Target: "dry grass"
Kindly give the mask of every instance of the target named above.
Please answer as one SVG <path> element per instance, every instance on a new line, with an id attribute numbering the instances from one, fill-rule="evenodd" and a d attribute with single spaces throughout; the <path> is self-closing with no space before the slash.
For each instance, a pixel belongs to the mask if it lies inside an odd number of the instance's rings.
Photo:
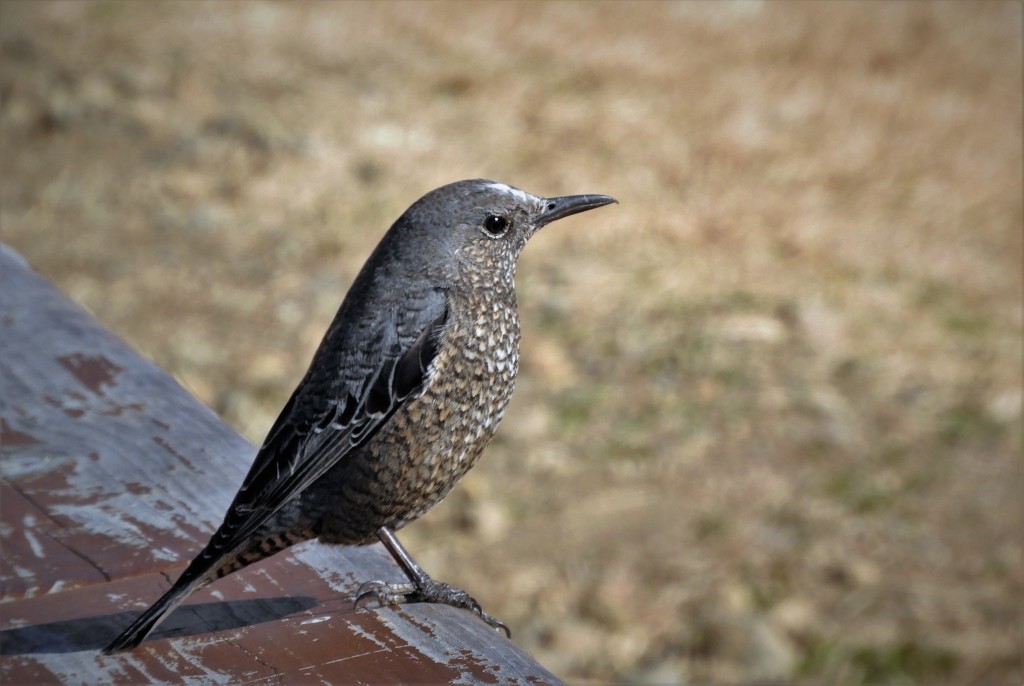
<path id="1" fill-rule="evenodd" d="M 1024 585 L 1021 494 L 1022 302 L 1022 11 L 1019 3 L 527 3 L 308 4 L 12 2 L 0 4 L 1 235 L 71 296 L 168 370 L 254 440 L 260 440 L 299 376 L 355 272 L 389 222 L 423 191 L 458 178 L 490 176 L 538 193 L 603 192 L 622 204 L 545 231 L 525 253 L 518 276 L 525 334 L 523 377 L 499 438 L 456 494 L 404 536 L 433 573 L 472 590 L 542 662 L 572 681 L 1020 684 Z"/>

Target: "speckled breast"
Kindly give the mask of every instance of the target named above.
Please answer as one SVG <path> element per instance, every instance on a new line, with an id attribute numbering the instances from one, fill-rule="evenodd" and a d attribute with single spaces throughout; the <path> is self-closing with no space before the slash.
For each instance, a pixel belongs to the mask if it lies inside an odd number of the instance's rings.
<path id="1" fill-rule="evenodd" d="M 423 394 L 406 402 L 367 445 L 350 459 L 341 483 L 335 483 L 341 499 L 326 525 L 322 539 L 329 542 L 367 542 L 382 525 L 395 530 L 418 518 L 443 499 L 475 462 L 494 434 L 512 394 L 518 368 L 520 333 L 515 300 L 501 302 L 493 292 L 491 297 L 471 303 L 453 303 L 437 357 L 431 365 L 429 384 Z"/>

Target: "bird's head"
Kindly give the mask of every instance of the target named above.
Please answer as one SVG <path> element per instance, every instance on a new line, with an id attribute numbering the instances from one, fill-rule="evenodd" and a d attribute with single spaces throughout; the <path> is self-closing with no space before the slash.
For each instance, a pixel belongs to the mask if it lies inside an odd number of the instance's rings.
<path id="1" fill-rule="evenodd" d="M 530 237 L 544 226 L 558 219 L 616 202 L 615 198 L 605 195 L 576 195 L 547 198 L 533 195 L 502 183 L 477 179 L 448 184 L 428 193 L 410 207 L 397 224 L 405 235 L 403 245 L 422 251 L 414 260 L 448 282 L 504 283 L 511 286 L 516 259 Z"/>

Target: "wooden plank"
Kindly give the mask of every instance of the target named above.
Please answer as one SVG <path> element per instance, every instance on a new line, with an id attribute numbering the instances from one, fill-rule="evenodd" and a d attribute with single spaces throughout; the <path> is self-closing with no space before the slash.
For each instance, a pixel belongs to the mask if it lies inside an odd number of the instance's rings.
<path id="1" fill-rule="evenodd" d="M 352 595 L 362 581 L 379 578 L 401 580 L 401 572 L 380 546 L 341 548 L 305 543 L 227 578 L 198 593 L 169 618 L 136 652 L 108 657 L 97 652 L 165 589 L 216 528 L 256 450 L 152 363 L 142 358 L 34 272 L 11 250 L 0 245 L 0 506 L 2 510 L 0 580 L 0 681 L 4 683 L 179 683 L 184 680 L 215 683 L 378 683 L 411 682 L 520 684 L 561 683 L 511 642 L 468 613 L 444 606 L 422 605 L 352 610 Z"/>

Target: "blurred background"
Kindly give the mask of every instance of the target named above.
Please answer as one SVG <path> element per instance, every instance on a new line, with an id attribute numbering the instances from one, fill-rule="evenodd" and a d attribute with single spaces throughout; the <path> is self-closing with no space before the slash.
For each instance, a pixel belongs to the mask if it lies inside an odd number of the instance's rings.
<path id="1" fill-rule="evenodd" d="M 622 204 L 551 226 L 533 240 L 520 261 L 518 281 L 524 333 L 521 380 L 498 437 L 449 501 L 404 531 L 404 541 L 431 574 L 470 590 L 544 664 L 573 683 L 1020 684 L 1024 593 L 1022 518 L 1022 6 L 1015 2 L 456 3 L 4 2 L 0 6 L 0 235 L 52 281 L 257 443 L 294 387 L 354 275 L 389 224 L 421 194 L 448 181 L 483 176 L 539 194 L 608 193 Z"/>

